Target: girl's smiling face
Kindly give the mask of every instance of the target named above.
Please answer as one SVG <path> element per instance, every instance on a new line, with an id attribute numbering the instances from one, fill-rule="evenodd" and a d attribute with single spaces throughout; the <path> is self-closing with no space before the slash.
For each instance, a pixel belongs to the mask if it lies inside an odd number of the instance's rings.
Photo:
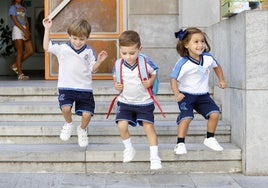
<path id="1" fill-rule="evenodd" d="M 186 49 L 187 47 L 190 56 L 195 59 L 199 60 L 199 56 L 203 53 L 206 48 L 206 44 L 204 36 L 202 33 L 196 33 L 192 35 L 190 40 L 185 46 Z"/>

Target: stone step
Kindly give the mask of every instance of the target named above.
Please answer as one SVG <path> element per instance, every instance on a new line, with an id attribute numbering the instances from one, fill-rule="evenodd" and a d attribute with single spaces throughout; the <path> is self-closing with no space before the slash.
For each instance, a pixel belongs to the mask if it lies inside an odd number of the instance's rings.
<path id="1" fill-rule="evenodd" d="M 58 103 L 46 101 L 40 102 L 35 101 L 33 102 L 6 102 L 1 104 L 0 109 L 0 114 L 14 114 L 14 112 L 21 114 L 61 114 L 61 112 L 59 108 Z M 172 102 L 167 102 L 163 103 L 160 103 L 162 108 L 163 109 L 165 113 L 171 113 L 178 112 L 178 108 L 176 103 Z M 106 100 L 103 102 L 99 102 L 96 104 L 95 111 L 96 114 L 106 114 L 109 107 L 109 103 L 108 105 Z M 156 114 L 159 110 L 156 106 L 155 110 Z"/>
<path id="2" fill-rule="evenodd" d="M 64 173 L 68 172 L 77 173 L 101 173 L 105 172 L 114 173 L 152 173 L 149 168 L 149 148 L 147 144 L 134 144 L 136 151 L 136 155 L 133 161 L 129 163 L 122 163 L 123 144 L 91 144 L 85 148 L 81 148 L 77 145 L 71 144 L 62 145 L 60 144 L 34 145 L 12 144 L 0 144 L 0 172 L 31 172 L 54 173 L 59 172 Z M 224 148 L 224 150 L 220 152 L 213 151 L 201 144 L 192 144 L 187 144 L 188 153 L 185 155 L 175 155 L 173 151 L 173 145 L 169 144 L 159 144 L 159 151 L 163 166 L 163 169 L 159 170 L 158 173 L 179 172 L 183 173 L 188 172 L 218 172 L 232 173 L 241 172 L 241 149 L 229 143 L 222 144 Z"/>
<path id="3" fill-rule="evenodd" d="M 36 122 L 32 121 L 28 122 L 10 122 L 12 121 L 5 122 L 1 121 L 0 124 L 0 143 L 4 144 L 50 144 L 54 143 L 61 144 L 71 144 L 69 143 L 77 144 L 77 136 L 75 128 L 72 133 L 70 140 L 66 142 L 60 140 L 59 137 L 60 131 L 63 125 L 63 121 L 40 121 Z M 105 121 L 92 121 L 88 127 L 89 143 L 121 143 L 121 138 L 120 140 L 118 129 L 114 121 L 109 120 Z M 159 143 L 175 143 L 177 138 L 177 127 L 175 121 L 155 121 L 155 129 L 157 133 Z M 202 143 L 204 138 L 206 134 L 206 121 L 195 121 L 195 120 L 191 122 L 186 139 L 186 142 L 197 143 Z M 217 128 L 216 135 L 218 141 L 226 143 L 226 142 L 230 142 L 230 126 L 224 122 L 220 121 Z M 148 143 L 143 129 L 141 126 L 133 127 L 129 126 L 129 130 L 132 138 L 133 143 Z M 79 125 L 79 122 L 73 122 L 75 127 Z"/>
<path id="4" fill-rule="evenodd" d="M 56 81 L 52 81 L 32 80 L 26 83 L 15 84 L 14 82 L 3 82 L 0 88 L 0 100 L 2 103 L 0 106 L 0 119 L 3 121 L 44 121 L 48 120 L 58 121 L 62 120 L 61 112 L 58 106 L 57 95 Z M 110 103 L 114 97 L 118 92 L 113 87 L 113 82 L 111 81 L 97 81 L 94 85 L 94 92 L 96 103 L 95 120 L 102 120 L 106 118 L 106 114 Z M 174 100 L 172 93 L 170 89 L 169 83 L 161 83 L 160 86 L 159 93 L 156 97 L 167 116 L 165 120 L 176 120 L 179 110 L 177 104 Z M 155 120 L 164 120 L 157 107 L 155 108 Z M 194 119 L 203 120 L 203 116 L 196 114 Z M 113 109 L 110 119 L 114 119 L 115 113 L 114 115 L 115 109 Z M 79 121 L 79 117 L 74 116 L 74 121 Z"/>
<path id="5" fill-rule="evenodd" d="M 37 120 L 44 121 L 48 120 L 58 121 L 62 120 L 62 115 L 57 102 L 49 101 L 33 101 L 29 102 L 23 101 L 18 102 L 5 102 L 0 105 L 0 117 L 2 121 L 39 121 Z M 178 106 L 174 101 L 170 102 L 167 101 L 163 102 L 159 102 L 166 116 L 165 120 L 176 120 L 179 112 Z M 99 120 L 107 119 L 106 118 L 107 113 L 110 103 L 106 101 L 98 102 L 96 103 L 94 119 Z M 155 120 L 162 120 L 164 119 L 159 110 L 157 106 L 155 108 Z M 110 115 L 109 119 L 114 119 L 115 117 L 116 105 L 115 105 Z M 204 118 L 198 113 L 194 112 L 196 120 L 204 120 Z M 74 116 L 74 121 L 80 121 L 80 116 Z M 74 113 L 74 108 L 73 111 Z"/>
<path id="6" fill-rule="evenodd" d="M 57 89 L 57 85 L 56 81 L 33 80 L 32 80 L 27 81 L 23 83 L 24 82 L 17 84 L 16 82 L 12 81 L 6 81 L 1 83 L 0 94 L 0 96 L 15 96 L 19 95 L 26 96 L 32 95 L 49 96 L 56 96 L 58 91 Z M 100 81 L 93 81 L 93 87 L 94 95 L 114 95 L 118 93 L 119 92 L 114 89 L 113 81 L 109 80 L 102 81 L 98 80 Z M 172 93 L 168 82 L 164 83 L 160 83 L 158 95 L 166 94 L 170 94 Z"/>
<path id="7" fill-rule="evenodd" d="M 56 87 L 56 81 L 44 81 L 41 80 L 37 81 L 30 81 L 26 83 L 22 83 L 21 82 L 19 86 L 13 82 L 5 82 L 1 85 L 0 90 L 0 101 L 5 102 L 26 102 L 35 101 L 39 102 L 46 101 L 57 102 L 57 96 L 58 91 Z M 95 101 L 106 101 L 110 102 L 118 93 L 113 87 L 112 81 L 95 81 L 94 88 L 94 95 Z M 160 83 L 159 91 L 156 97 L 159 102 L 174 102 L 175 104 L 173 95 L 171 91 L 169 83 Z M 212 89 L 211 87 L 210 92 L 211 96 L 213 96 Z"/>
<path id="8" fill-rule="evenodd" d="M 129 127 L 132 141 L 137 151 L 137 153 L 132 163 L 122 163 L 122 156 L 123 146 L 114 119 L 115 108 L 107 121 L 106 118 L 106 113 L 111 100 L 118 93 L 113 87 L 113 81 L 96 81 L 94 85 L 94 92 L 96 104 L 96 109 L 95 114 L 88 128 L 89 144 L 88 148 L 80 148 L 77 143 L 77 136 L 74 129 L 70 141 L 64 142 L 59 139 L 59 134 L 63 124 L 63 118 L 60 110 L 58 106 L 57 95 L 56 81 L 30 81 L 24 82 L 5 82 L 1 83 L 0 92 L 0 172 L 64 172 L 81 173 L 104 172 L 133 173 L 152 173 L 149 169 L 149 146 L 144 132 L 142 127 Z M 206 122 L 201 115 L 195 113 L 195 117 L 190 126 L 186 139 L 186 143 L 188 151 L 187 155 L 179 156 L 175 155 L 173 151 L 176 142 L 177 126 L 175 122 L 178 115 L 178 107 L 174 100 L 168 83 L 161 83 L 158 97 L 157 98 L 166 114 L 167 118 L 163 119 L 157 107 L 155 111 L 155 127 L 158 137 L 160 154 L 163 164 L 163 168 L 159 173 L 174 172 L 241 172 L 241 150 L 231 143 L 231 129 L 229 124 L 220 120 L 216 133 L 216 137 L 225 150 L 221 152 L 212 151 L 204 146 L 202 143 L 206 133 Z M 80 116 L 73 116 L 73 121 L 76 126 L 80 124 Z"/>
<path id="9" fill-rule="evenodd" d="M 0 117 L 1 121 L 18 121 L 22 122 L 39 121 L 46 121 L 50 120 L 55 121 L 63 121 L 63 118 L 61 114 L 29 114 L 22 114 L 14 112 L 13 114 L 0 114 Z M 162 113 L 155 113 L 155 121 L 168 120 L 176 120 L 178 115 L 176 114 L 166 114 L 166 118 L 163 118 L 161 114 Z M 95 114 L 93 118 L 96 121 L 101 121 L 106 120 L 106 111 L 102 114 Z M 205 118 L 202 118 L 198 113 L 195 117 L 195 120 L 202 120 Z M 109 120 L 111 120 L 115 119 L 115 114 L 113 113 L 111 113 L 110 117 L 109 115 Z M 78 121 L 80 120 L 80 116 L 73 116 L 73 121 Z"/>
<path id="10" fill-rule="evenodd" d="M 57 96 L 59 95 L 41 95 L 43 96 L 37 95 L 23 95 L 19 96 L 5 95 L 1 95 L 0 97 L 0 101 L 3 102 L 34 102 L 32 101 L 41 102 L 53 102 L 56 104 L 58 103 L 58 99 Z M 107 95 L 108 94 L 98 95 L 94 93 L 94 98 L 95 102 L 100 102 L 107 101 L 107 104 L 111 104 L 110 103 L 116 95 L 117 94 L 113 94 Z M 157 95 L 156 97 L 157 101 L 162 102 L 160 103 L 167 102 L 174 102 L 175 105 L 176 103 L 174 100 L 174 96 L 170 94 L 163 94 L 161 95 Z"/>

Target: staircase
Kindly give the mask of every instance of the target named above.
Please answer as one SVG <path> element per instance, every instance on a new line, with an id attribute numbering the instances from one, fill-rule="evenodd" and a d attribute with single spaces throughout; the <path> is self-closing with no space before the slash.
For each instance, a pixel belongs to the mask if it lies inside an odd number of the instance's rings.
<path id="1" fill-rule="evenodd" d="M 111 114 L 108 120 L 105 119 L 107 110 L 111 100 L 117 93 L 113 88 L 112 81 L 94 81 L 94 91 L 96 106 L 95 114 L 88 128 L 89 140 L 89 145 L 85 148 L 80 148 L 77 143 L 77 138 L 75 130 L 69 141 L 65 142 L 59 139 L 59 134 L 64 121 L 58 106 L 57 97 L 56 81 L 32 80 L 23 82 L 13 81 L 1 81 L 0 96 L 0 172 L 39 172 L 90 173 L 99 172 L 138 173 L 151 173 L 149 166 L 149 147 L 142 127 L 130 127 L 131 138 L 137 151 L 134 160 L 129 163 L 122 163 L 122 152 L 124 148 L 119 136 L 118 130 L 114 121 L 114 114 Z M 231 129 L 230 125 L 220 120 L 216 133 L 216 139 L 224 146 L 224 151 L 220 152 L 216 152 L 207 148 L 202 144 L 206 131 L 206 122 L 200 115 L 196 114 L 194 119 L 191 124 L 186 139 L 186 144 L 188 151 L 187 155 L 178 156 L 174 154 L 173 150 L 176 140 L 177 127 L 175 122 L 178 113 L 178 109 L 177 105 L 174 101 L 168 83 L 161 83 L 159 93 L 157 97 L 168 118 L 162 118 L 161 114 L 156 106 L 155 115 L 155 128 L 158 135 L 160 155 L 162 159 L 163 168 L 158 173 L 213 172 L 211 173 L 228 172 L 232 173 L 241 172 L 241 149 L 232 144 L 230 140 Z M 79 125 L 80 117 L 73 116 L 74 124 Z"/>

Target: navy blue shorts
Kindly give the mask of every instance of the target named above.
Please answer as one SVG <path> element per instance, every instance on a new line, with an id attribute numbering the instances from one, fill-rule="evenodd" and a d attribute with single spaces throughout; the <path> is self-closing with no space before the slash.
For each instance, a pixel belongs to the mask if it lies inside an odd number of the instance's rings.
<path id="1" fill-rule="evenodd" d="M 179 110 L 180 108 L 180 113 L 177 119 L 177 123 L 178 125 L 180 121 L 184 119 L 192 119 L 194 118 L 194 114 L 193 110 L 195 110 L 200 114 L 206 119 L 208 119 L 210 114 L 213 113 L 220 113 L 219 108 L 212 99 L 209 94 L 199 95 L 193 95 L 185 93 L 183 93 L 185 96 L 183 100 L 179 102 L 178 101 Z"/>
<path id="2" fill-rule="evenodd" d="M 134 105 L 126 104 L 121 102 L 117 102 L 117 107 L 116 118 L 115 122 L 117 123 L 122 120 L 124 121 L 128 121 L 128 123 L 132 126 L 140 125 L 143 126 L 143 122 L 147 122 L 153 124 L 154 124 L 154 114 L 153 114 L 155 107 L 153 103 L 146 105 Z"/>
<path id="3" fill-rule="evenodd" d="M 72 108 L 74 102 L 75 104 L 75 114 L 81 116 L 83 112 L 86 112 L 91 114 L 92 117 L 94 114 L 95 107 L 95 103 L 93 95 L 93 93 L 89 91 L 82 91 L 68 90 L 64 90 L 60 89 L 58 99 L 60 107 L 61 108 L 65 106 L 69 106 Z"/>

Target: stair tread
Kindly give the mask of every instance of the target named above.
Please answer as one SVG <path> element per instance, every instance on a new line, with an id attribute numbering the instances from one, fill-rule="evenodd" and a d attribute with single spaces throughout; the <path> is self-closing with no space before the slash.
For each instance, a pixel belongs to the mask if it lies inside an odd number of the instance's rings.
<path id="1" fill-rule="evenodd" d="M 78 146 L 76 132 L 75 128 L 69 141 L 65 142 L 59 139 L 59 134 L 64 122 L 58 106 L 57 98 L 58 92 L 57 85 L 57 81 L 35 80 L 28 80 L 30 81 L 20 83 L 12 81 L 2 82 L 0 89 L 0 119 L 0 171 L 11 172 L 119 172 L 149 172 L 149 146 L 144 131 L 142 127 L 134 127 L 128 126 L 136 152 L 135 157 L 131 163 L 122 163 L 123 153 L 124 147 L 120 138 L 117 127 L 114 121 L 115 109 L 108 120 L 105 119 L 110 100 L 119 92 L 114 89 L 112 80 L 94 80 L 93 87 L 96 103 L 95 115 L 90 123 L 88 129 L 89 139 L 89 143 L 88 147 L 82 148 Z M 164 166 L 163 171 L 178 172 L 178 170 L 185 172 L 193 171 L 198 172 L 208 171 L 217 172 L 223 171 L 228 172 L 234 172 L 241 171 L 241 163 L 242 155 L 241 149 L 230 142 L 231 128 L 230 124 L 221 120 L 219 121 L 216 134 L 217 139 L 223 147 L 225 151 L 217 152 L 213 151 L 203 145 L 204 136 L 206 132 L 206 122 L 201 115 L 195 113 L 195 118 L 191 123 L 186 139 L 187 155 L 175 155 L 173 150 L 175 145 L 177 130 L 176 120 L 178 113 L 178 107 L 173 98 L 169 82 L 164 83 L 160 83 L 158 99 L 163 109 L 167 113 L 167 118 L 162 118 L 157 107 L 155 111 L 155 129 L 157 133 L 159 142 L 159 154 L 162 160 Z M 73 116 L 74 126 L 80 125 L 80 116 Z M 210 92 L 213 96 L 213 88 L 211 87 Z"/>
<path id="2" fill-rule="evenodd" d="M 6 136 L 15 135 L 24 136 L 31 135 L 35 136 L 54 135 L 58 135 L 63 125 L 64 121 L 42 121 L 20 122 L 15 122 L 17 121 L 12 122 L 8 121 L 4 122 L 2 121 L 0 124 L 0 136 Z M 113 120 L 109 120 L 105 121 L 91 121 L 88 127 L 88 135 L 100 135 L 104 136 L 115 135 L 119 135 L 117 127 Z M 169 134 L 175 135 L 177 131 L 177 126 L 175 121 L 155 121 L 155 129 L 158 135 L 171 135 Z M 201 121 L 193 120 L 189 128 L 188 134 L 203 134 L 206 129 L 206 121 Z M 230 125 L 222 121 L 219 121 L 217 129 L 217 134 L 230 134 Z M 140 135 L 144 135 L 144 131 L 141 126 L 133 127 L 129 126 L 129 130 L 132 135 L 136 134 Z M 73 122 L 74 126 L 80 125 L 80 122 Z M 76 135 L 75 129 L 71 135 Z"/>
<path id="3" fill-rule="evenodd" d="M 68 161 L 122 161 L 123 143 L 117 144 L 91 144 L 84 148 L 79 147 L 77 144 L 34 144 L 29 145 L 25 144 L 0 144 L 0 161 L 39 161 L 43 162 L 48 161 L 61 161 L 59 162 Z M 220 152 L 213 151 L 206 147 L 200 143 L 190 143 L 186 145 L 188 151 L 187 155 L 175 155 L 173 151 L 174 144 L 159 144 L 159 151 L 162 161 L 192 160 L 241 160 L 241 149 L 230 143 L 222 143 L 224 150 Z M 134 144 L 136 151 L 136 155 L 134 161 L 148 161 L 149 157 L 149 153 L 148 144 Z M 213 157 L 206 158 L 211 155 Z"/>

